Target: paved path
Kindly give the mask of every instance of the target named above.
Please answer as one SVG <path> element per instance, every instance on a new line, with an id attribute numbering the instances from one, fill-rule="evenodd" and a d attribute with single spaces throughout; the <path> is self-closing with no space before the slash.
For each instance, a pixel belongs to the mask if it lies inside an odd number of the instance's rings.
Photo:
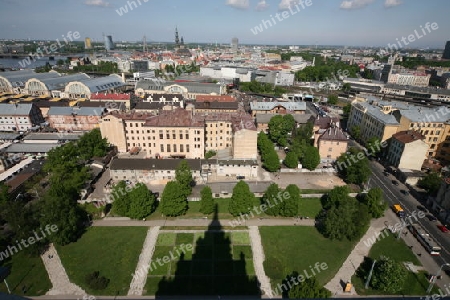
<path id="1" fill-rule="evenodd" d="M 371 247 L 369 247 L 363 242 L 367 243 L 368 239 L 378 236 L 379 232 L 385 228 L 385 224 L 386 218 L 380 218 L 372 221 L 368 230 L 364 236 L 360 240 L 345 261 L 333 279 L 324 286 L 331 291 L 332 295 L 336 296 L 357 295 L 353 287 L 351 293 L 344 293 L 344 288 L 343 284 L 349 282 L 356 271 L 364 259 L 364 257 L 368 255 Z"/>
<path id="2" fill-rule="evenodd" d="M 132 220 L 125 218 L 106 218 L 102 220 L 97 220 L 93 222 L 93 226 L 141 226 L 145 227 L 164 226 L 196 227 L 194 226 L 206 227 L 211 225 L 211 219 L 187 219 L 165 220 L 152 220 L 144 221 Z M 279 218 L 274 219 L 262 218 L 263 219 L 253 218 L 242 222 L 240 226 L 296 226 L 294 225 L 303 226 L 315 226 L 315 219 L 309 219 L 297 220 L 293 218 Z M 217 226 L 228 227 L 233 226 L 232 219 L 227 220 L 214 220 L 214 222 Z"/>
<path id="3" fill-rule="evenodd" d="M 272 291 L 271 286 L 270 279 L 265 273 L 263 264 L 265 257 L 263 248 L 260 234 L 257 226 L 249 226 L 249 233 L 253 255 L 253 259 L 255 272 L 259 282 L 261 291 L 263 291 L 266 296 L 272 297 Z"/>
<path id="4" fill-rule="evenodd" d="M 76 285 L 71 283 L 65 270 L 62 264 L 58 254 L 52 243 L 50 244 L 48 249 L 45 253 L 41 255 L 41 259 L 42 259 L 52 284 L 52 288 L 45 295 L 86 295 L 86 292 Z"/>
<path id="5" fill-rule="evenodd" d="M 147 279 L 148 271 L 157 240 L 160 228 L 161 227 L 156 226 L 149 229 L 144 243 L 134 275 L 130 284 L 130 288 L 127 295 L 142 295 L 145 284 Z"/>

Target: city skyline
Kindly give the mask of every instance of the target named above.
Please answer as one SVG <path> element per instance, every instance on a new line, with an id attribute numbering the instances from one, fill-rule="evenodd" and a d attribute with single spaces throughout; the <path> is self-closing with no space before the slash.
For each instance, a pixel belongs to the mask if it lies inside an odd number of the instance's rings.
<path id="1" fill-rule="evenodd" d="M 441 8 L 442 3 L 437 0 L 426 1 L 372 0 L 333 0 L 329 1 L 313 0 L 231 0 L 209 1 L 192 0 L 188 2 L 180 0 L 157 1 L 145 0 L 83 0 L 75 1 L 61 0 L 57 1 L 47 0 L 1 0 L 0 23 L 5 29 L 0 36 L 1 39 L 34 39 L 55 40 L 69 31 L 78 31 L 82 37 L 78 40 L 82 42 L 86 36 L 96 41 L 102 41 L 102 33 L 113 36 L 113 41 L 139 41 L 146 34 L 148 43 L 157 42 L 172 42 L 176 26 L 186 43 L 230 43 L 232 38 L 236 36 L 241 44 L 292 45 L 338 45 L 349 46 L 384 47 L 412 34 L 416 36 L 414 42 L 407 45 L 403 43 L 404 48 L 434 48 L 443 49 L 450 37 L 446 31 L 450 26 L 445 10 Z M 436 23 L 440 28 L 418 38 L 416 32 L 420 33 L 427 23 Z M 263 30 L 257 31 L 258 26 Z"/>

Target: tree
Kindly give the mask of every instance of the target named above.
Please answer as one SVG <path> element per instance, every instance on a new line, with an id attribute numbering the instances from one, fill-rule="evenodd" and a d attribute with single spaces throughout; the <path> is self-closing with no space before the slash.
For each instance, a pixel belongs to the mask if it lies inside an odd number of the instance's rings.
<path id="1" fill-rule="evenodd" d="M 182 160 L 175 172 L 175 179 L 177 183 L 179 183 L 180 186 L 185 196 L 186 197 L 190 195 L 192 191 L 192 186 L 194 182 L 191 170 L 186 161 L 187 160 Z"/>
<path id="2" fill-rule="evenodd" d="M 386 257 L 381 257 L 381 259 L 376 261 L 375 266 L 373 272 L 373 276 L 371 280 L 370 285 L 375 289 L 385 292 L 392 293 L 396 293 L 400 291 L 403 287 L 404 282 L 407 276 L 407 272 L 405 268 L 402 264 L 391 259 Z"/>
<path id="3" fill-rule="evenodd" d="M 308 146 L 305 150 L 303 154 L 303 156 L 301 160 L 302 164 L 303 167 L 308 169 L 309 170 L 314 170 L 320 163 L 320 157 L 319 152 L 317 148 L 312 146 Z"/>
<path id="4" fill-rule="evenodd" d="M 289 133 L 291 133 L 295 125 L 295 121 L 292 115 L 288 114 L 283 116 L 281 115 L 276 115 L 272 117 L 268 124 L 269 130 L 269 136 L 272 141 L 283 147 L 287 146 L 287 137 Z"/>
<path id="5" fill-rule="evenodd" d="M 279 199 L 277 198 L 281 193 L 282 191 L 276 183 L 272 183 L 266 190 L 262 198 L 261 199 L 262 204 L 267 206 L 267 210 L 265 212 L 267 215 L 276 216 L 280 215 L 281 208 L 281 204 Z"/>
<path id="6" fill-rule="evenodd" d="M 350 189 L 348 186 L 344 185 L 345 186 L 340 186 L 334 187 L 331 191 L 324 195 L 321 202 L 322 202 L 322 207 L 325 209 L 330 209 L 330 208 L 335 206 L 337 207 L 341 201 L 350 201 L 350 195 L 349 197 Z"/>
<path id="7" fill-rule="evenodd" d="M 205 186 L 201 191 L 200 211 L 202 213 L 206 215 L 206 214 L 210 214 L 214 212 L 215 205 L 214 204 L 214 200 L 212 196 L 212 191 L 210 187 L 209 186 Z"/>
<path id="8" fill-rule="evenodd" d="M 436 195 L 439 190 L 440 187 L 442 182 L 442 178 L 440 177 L 438 173 L 432 172 L 419 180 L 417 184 L 417 186 L 424 189 L 429 193 L 434 196 Z"/>
<path id="9" fill-rule="evenodd" d="M 351 105 L 350 103 L 346 105 L 343 108 L 343 114 L 345 118 L 349 118 L 348 117 L 350 114 L 351 109 Z"/>
<path id="10" fill-rule="evenodd" d="M 141 219 L 146 217 L 154 211 L 156 199 L 154 194 L 148 189 L 146 185 L 142 183 L 138 183 L 127 195 L 127 198 L 130 200 L 129 209 L 126 215 L 131 218 L 136 219 Z"/>
<path id="11" fill-rule="evenodd" d="M 309 122 L 307 122 L 307 123 L 301 126 L 296 130 L 294 132 L 294 144 L 296 141 L 299 145 L 300 144 L 304 141 L 305 141 L 307 145 L 312 145 L 311 140 L 312 142 L 313 130 L 313 123 Z"/>
<path id="12" fill-rule="evenodd" d="M 60 59 L 57 61 L 57 65 L 60 66 L 64 65 L 64 60 Z"/>
<path id="13" fill-rule="evenodd" d="M 339 174 L 344 180 L 345 182 L 355 184 L 362 184 L 367 182 L 372 172 L 369 165 L 369 161 L 366 156 L 364 152 L 356 148 L 349 148 L 347 152 L 342 154 L 336 161 L 337 170 Z"/>
<path id="14" fill-rule="evenodd" d="M 369 190 L 367 194 L 363 195 L 362 200 L 362 202 L 366 205 L 367 205 L 369 213 L 371 214 L 373 218 L 379 218 L 383 216 L 385 211 L 387 207 L 387 204 L 383 198 L 383 192 L 381 188 L 377 187 Z"/>
<path id="15" fill-rule="evenodd" d="M 327 288 L 322 287 L 316 279 L 316 277 L 305 278 L 305 276 L 301 275 L 297 272 L 293 272 L 292 274 L 287 276 L 283 282 L 284 286 L 292 286 L 288 291 L 283 293 L 283 298 L 288 297 L 286 298 L 293 299 L 303 299 L 330 298 L 332 293 L 326 289 Z M 292 284 L 292 278 L 299 278 L 299 274 L 303 280 L 298 280 L 298 284 Z"/>
<path id="16" fill-rule="evenodd" d="M 206 152 L 205 155 L 205 159 L 208 159 L 216 155 L 217 154 L 216 151 L 210 150 Z"/>
<path id="17" fill-rule="evenodd" d="M 338 102 L 338 96 L 334 94 L 328 96 L 328 101 L 327 103 L 331 105 L 336 105 Z"/>
<path id="18" fill-rule="evenodd" d="M 280 164 L 278 155 L 274 149 L 273 149 L 265 155 L 263 157 L 263 162 L 264 160 L 263 167 L 265 168 L 270 172 L 274 172 L 278 170 L 280 168 Z"/>
<path id="19" fill-rule="evenodd" d="M 170 181 L 166 185 L 162 194 L 161 201 L 161 211 L 164 216 L 174 217 L 182 215 L 186 212 L 188 208 L 188 204 L 187 199 L 185 193 L 181 184 L 175 181 Z"/>
<path id="20" fill-rule="evenodd" d="M 301 199 L 300 190 L 297 185 L 293 184 L 289 184 L 286 188 L 283 194 L 283 196 L 284 202 L 283 202 L 280 214 L 284 217 L 293 217 L 298 215 L 298 209 L 299 203 Z M 290 196 L 285 197 L 286 193 Z"/>
<path id="21" fill-rule="evenodd" d="M 380 139 L 376 137 L 371 137 L 366 143 L 366 147 L 369 154 L 376 157 L 377 156 L 380 154 L 381 150 L 381 143 Z"/>
<path id="22" fill-rule="evenodd" d="M 237 215 L 248 213 L 251 209 L 254 203 L 255 198 L 253 193 L 250 190 L 248 184 L 241 180 L 236 185 L 233 189 L 233 193 L 229 205 L 229 212 L 234 216 L 239 216 Z"/>
<path id="23" fill-rule="evenodd" d="M 342 91 L 347 92 L 349 92 L 351 90 L 351 86 L 350 83 L 344 83 L 342 87 Z"/>
<path id="24" fill-rule="evenodd" d="M 296 151 L 291 151 L 289 152 L 288 152 L 285 158 L 284 163 L 286 167 L 291 168 L 297 168 L 298 166 L 298 153 L 294 152 Z"/>
<path id="25" fill-rule="evenodd" d="M 359 140 L 361 139 L 361 128 L 359 126 L 355 125 L 350 128 L 351 135 L 352 135 L 354 139 Z"/>
<path id="26" fill-rule="evenodd" d="M 113 189 L 111 194 L 115 196 L 114 201 L 112 205 L 112 212 L 115 214 L 122 216 L 127 216 L 130 207 L 130 203 L 129 198 L 126 191 L 127 187 L 127 185 L 124 181 L 120 181 L 118 184 L 114 185 Z"/>

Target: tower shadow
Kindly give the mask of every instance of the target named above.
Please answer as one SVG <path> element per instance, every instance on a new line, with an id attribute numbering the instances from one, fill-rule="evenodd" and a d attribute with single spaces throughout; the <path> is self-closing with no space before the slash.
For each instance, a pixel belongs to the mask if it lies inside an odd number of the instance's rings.
<path id="1" fill-rule="evenodd" d="M 251 247 L 240 246 L 233 247 L 231 239 L 231 233 L 224 231 L 218 219 L 217 205 L 216 204 L 213 218 L 203 236 L 201 236 L 195 241 L 191 260 L 186 260 L 184 255 L 181 256 L 176 264 L 175 271 L 171 276 L 162 278 L 158 284 L 158 289 L 155 295 L 157 299 L 166 298 L 163 296 L 176 296 L 177 300 L 181 296 L 214 296 L 214 300 L 221 296 L 239 296 L 252 299 L 261 299 L 261 295 L 256 276 L 249 276 L 245 265 L 252 261 Z"/>

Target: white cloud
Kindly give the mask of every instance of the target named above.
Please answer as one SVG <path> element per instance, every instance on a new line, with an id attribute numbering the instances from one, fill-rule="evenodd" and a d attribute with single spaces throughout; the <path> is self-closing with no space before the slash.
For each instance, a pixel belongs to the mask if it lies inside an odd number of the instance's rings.
<path id="1" fill-rule="evenodd" d="M 106 1 L 102 0 L 86 0 L 85 3 L 85 4 L 90 6 L 105 7 L 109 7 L 110 5 L 110 3 Z"/>
<path id="2" fill-rule="evenodd" d="M 261 0 L 257 5 L 255 9 L 258 11 L 262 11 L 267 9 L 269 6 L 265 0 Z"/>
<path id="3" fill-rule="evenodd" d="M 365 7 L 372 3 L 375 0 L 345 0 L 347 1 L 343 1 L 340 6 L 341 9 L 350 9 L 348 10 L 355 9 L 363 8 Z"/>
<path id="4" fill-rule="evenodd" d="M 249 8 L 250 5 L 249 0 L 227 0 L 225 4 L 235 8 L 240 9 L 245 9 Z"/>
<path id="5" fill-rule="evenodd" d="M 399 0 L 385 0 L 384 6 L 385 8 L 389 8 L 397 6 L 402 4 L 403 3 Z"/>
<path id="6" fill-rule="evenodd" d="M 289 8 L 290 7 L 296 4 L 298 4 L 298 1 L 296 0 L 281 0 L 281 1 L 278 6 L 278 8 L 280 11 L 283 10 L 288 10 Z"/>

